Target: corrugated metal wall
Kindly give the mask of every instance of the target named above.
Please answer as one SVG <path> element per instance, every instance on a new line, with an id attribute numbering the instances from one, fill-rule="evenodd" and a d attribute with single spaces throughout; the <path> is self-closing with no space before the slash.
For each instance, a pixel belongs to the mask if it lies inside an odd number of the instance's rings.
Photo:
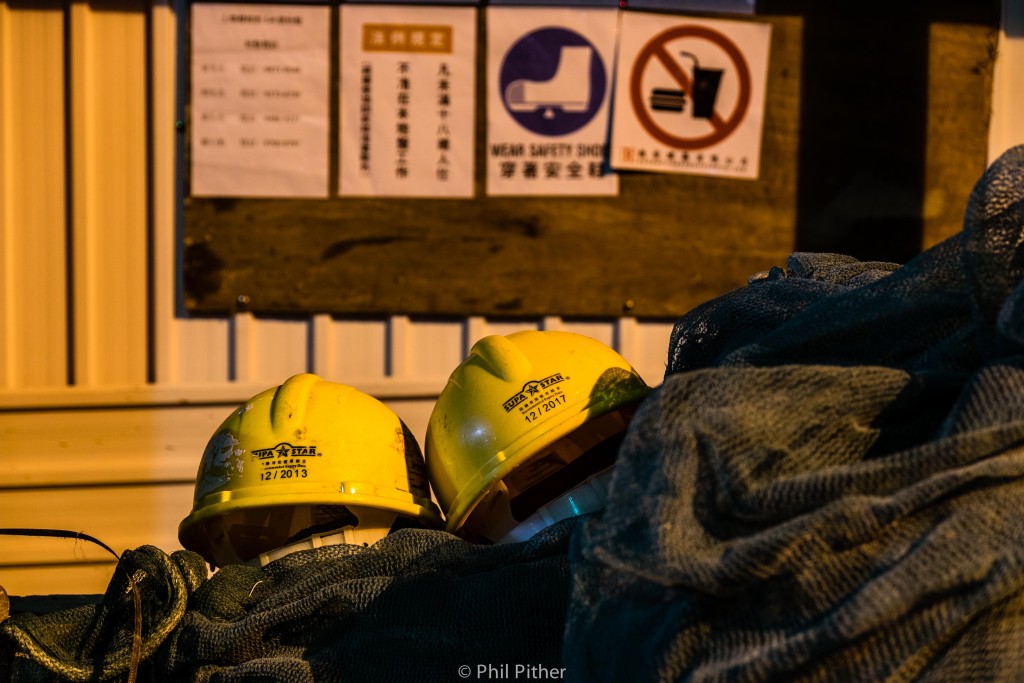
<path id="1" fill-rule="evenodd" d="M 177 548 L 176 526 L 189 509 L 194 474 L 207 437 L 235 404 L 298 371 L 312 371 L 378 395 L 397 411 L 421 439 L 436 394 L 476 338 L 523 328 L 566 329 L 589 334 L 619 349 L 652 384 L 661 380 L 671 323 L 623 319 L 582 322 L 550 318 L 515 322 L 472 318 L 460 321 L 422 321 L 399 315 L 377 320 L 344 320 L 322 315 L 302 320 L 262 319 L 246 313 L 216 320 L 175 317 L 175 203 L 174 184 L 176 18 L 168 1 L 0 2 L 0 527 L 61 527 L 92 534 L 119 551 L 149 543 L 169 551 Z M 0 583 L 12 594 L 102 592 L 109 578 L 113 560 L 92 545 L 68 541 L 0 538 Z M 1019 69 L 1024 65 L 1024 0 L 1005 0 L 1007 31 L 1002 35 L 993 101 L 992 156 L 1024 138 L 1020 109 Z"/>
<path id="2" fill-rule="evenodd" d="M 652 384 L 661 381 L 671 323 L 624 319 L 581 322 L 554 318 L 501 322 L 479 318 L 457 321 L 414 320 L 400 314 L 380 320 L 344 320 L 322 315 L 296 320 L 266 319 L 243 313 L 219 320 L 175 317 L 175 204 L 174 186 L 176 19 L 170 2 L 112 1 L 99 2 L 0 3 L 0 445 L 0 527 L 64 528 L 94 535 L 118 551 L 148 543 L 169 551 L 178 548 L 176 526 L 189 510 L 194 474 L 207 438 L 233 406 L 296 372 L 311 371 L 377 395 L 399 413 L 421 440 L 435 396 L 476 338 L 523 328 L 565 329 L 589 334 L 619 349 Z M 0 582 L 11 594 L 103 592 L 110 575 L 113 558 L 88 543 L 0 537 Z"/>

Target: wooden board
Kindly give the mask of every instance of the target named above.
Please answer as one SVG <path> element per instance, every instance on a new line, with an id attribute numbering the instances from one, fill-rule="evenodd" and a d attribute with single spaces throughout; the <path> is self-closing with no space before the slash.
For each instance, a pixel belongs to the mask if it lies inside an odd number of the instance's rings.
<path id="1" fill-rule="evenodd" d="M 184 307 L 198 313 L 219 313 L 240 308 L 269 313 L 373 314 L 602 317 L 626 315 L 672 320 L 700 303 L 746 283 L 749 276 L 779 264 L 794 250 L 839 251 L 863 258 L 901 261 L 959 229 L 967 194 L 985 166 L 992 55 L 989 42 L 999 19 L 988 5 L 964 10 L 950 0 L 900 12 L 878 5 L 878 21 L 867 4 L 847 2 L 823 4 L 806 1 L 760 3 L 757 19 L 773 25 L 760 179 L 751 181 L 668 174 L 622 173 L 620 196 L 609 198 L 484 198 L 482 177 L 478 177 L 475 200 L 329 198 L 321 201 L 188 198 L 184 201 L 183 277 Z M 483 168 L 483 125 L 477 130 L 478 169 Z M 944 21 L 952 30 L 932 30 Z M 486 120 L 480 103 L 476 120 Z M 928 72 L 944 65 L 947 73 Z"/>

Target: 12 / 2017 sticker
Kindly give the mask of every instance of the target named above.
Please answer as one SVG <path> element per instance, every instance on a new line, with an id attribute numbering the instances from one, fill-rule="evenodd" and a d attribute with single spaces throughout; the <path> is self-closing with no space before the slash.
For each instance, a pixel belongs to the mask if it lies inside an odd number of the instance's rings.
<path id="1" fill-rule="evenodd" d="M 565 394 L 560 394 L 545 402 L 538 404 L 534 407 L 530 409 L 523 409 L 522 413 L 527 422 L 531 423 L 539 419 L 545 414 L 557 408 L 561 405 L 566 403 L 567 400 Z"/>

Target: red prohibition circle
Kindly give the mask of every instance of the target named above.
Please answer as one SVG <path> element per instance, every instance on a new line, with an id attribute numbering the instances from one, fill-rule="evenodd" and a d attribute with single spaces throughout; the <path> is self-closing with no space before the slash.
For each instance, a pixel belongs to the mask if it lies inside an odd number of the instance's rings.
<path id="1" fill-rule="evenodd" d="M 660 142 L 674 148 L 689 150 L 701 149 L 722 141 L 736 129 L 745 116 L 750 99 L 751 81 L 748 65 L 742 53 L 728 38 L 719 32 L 703 26 L 680 26 L 665 31 L 651 39 L 639 53 L 631 73 L 630 92 L 634 112 L 644 129 Z M 658 58 L 687 94 L 691 94 L 692 84 L 689 78 L 662 47 L 671 40 L 690 37 L 704 39 L 716 44 L 727 54 L 735 66 L 739 79 L 739 96 L 732 112 L 725 120 L 716 111 L 710 121 L 715 130 L 704 137 L 688 138 L 671 135 L 660 128 L 644 107 L 641 86 L 641 76 L 648 62 L 653 58 Z"/>

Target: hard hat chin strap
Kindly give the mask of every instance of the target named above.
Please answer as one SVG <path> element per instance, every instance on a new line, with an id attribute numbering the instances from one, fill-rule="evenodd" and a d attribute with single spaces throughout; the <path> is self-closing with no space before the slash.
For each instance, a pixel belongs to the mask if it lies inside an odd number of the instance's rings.
<path id="1" fill-rule="evenodd" d="M 596 473 L 568 491 L 540 507 L 528 518 L 513 528 L 496 542 L 500 544 L 519 542 L 527 540 L 540 531 L 561 520 L 601 510 L 605 507 L 608 495 L 608 489 L 613 469 L 609 467 Z"/>

